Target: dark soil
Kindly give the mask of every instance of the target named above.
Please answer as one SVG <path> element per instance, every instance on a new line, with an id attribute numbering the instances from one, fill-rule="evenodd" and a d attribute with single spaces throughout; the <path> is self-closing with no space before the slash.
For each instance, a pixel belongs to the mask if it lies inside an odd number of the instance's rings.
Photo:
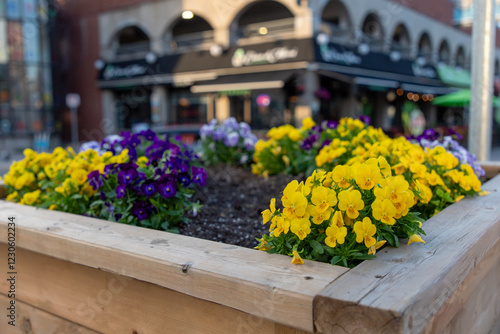
<path id="1" fill-rule="evenodd" d="M 291 180 L 300 178 L 288 175 L 279 175 L 266 178 L 252 174 L 251 170 L 224 165 L 206 168 L 207 173 L 206 186 L 197 188 L 194 200 L 199 200 L 203 206 L 195 217 L 188 224 L 182 224 L 179 228 L 181 234 L 250 248 L 255 247 L 258 243 L 255 238 L 260 238 L 263 234 L 268 233 L 269 224 L 263 225 L 261 211 L 268 209 L 271 198 L 276 198 L 277 207 L 282 195 L 282 191 Z"/>

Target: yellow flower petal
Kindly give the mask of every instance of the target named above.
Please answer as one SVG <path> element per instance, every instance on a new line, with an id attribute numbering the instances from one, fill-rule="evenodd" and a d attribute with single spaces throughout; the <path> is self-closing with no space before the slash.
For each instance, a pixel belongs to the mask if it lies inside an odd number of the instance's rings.
<path id="1" fill-rule="evenodd" d="M 425 241 L 418 235 L 416 234 L 412 234 L 414 235 L 411 235 L 409 239 L 408 244 L 409 245 L 414 242 L 418 242 L 425 243 Z"/>
<path id="2" fill-rule="evenodd" d="M 302 258 L 300 256 L 298 252 L 294 250 L 293 253 L 293 258 L 291 262 L 293 264 L 304 264 L 304 262 Z"/>

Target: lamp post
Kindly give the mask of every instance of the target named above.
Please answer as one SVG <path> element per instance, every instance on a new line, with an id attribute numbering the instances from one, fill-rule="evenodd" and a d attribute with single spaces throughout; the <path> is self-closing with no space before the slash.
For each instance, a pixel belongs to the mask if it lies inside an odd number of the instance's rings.
<path id="1" fill-rule="evenodd" d="M 490 159 L 491 143 L 491 125 L 493 85 L 493 76 L 495 32 L 495 0 L 474 0 L 473 7 L 472 55 L 471 86 L 471 97 L 468 142 L 468 146 L 471 153 L 475 154 L 479 161 L 486 161 Z"/>

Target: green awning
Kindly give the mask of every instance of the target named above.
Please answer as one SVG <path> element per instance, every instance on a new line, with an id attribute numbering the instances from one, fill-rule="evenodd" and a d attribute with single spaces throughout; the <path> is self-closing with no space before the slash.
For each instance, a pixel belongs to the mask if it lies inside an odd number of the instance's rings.
<path id="1" fill-rule="evenodd" d="M 462 107 L 470 105 L 471 93 L 469 89 L 464 89 L 459 91 L 449 94 L 436 97 L 432 100 L 432 104 L 441 106 L 458 107 Z M 492 99 L 493 106 L 498 107 L 500 106 L 500 99 L 494 95 Z"/>
<path id="2" fill-rule="evenodd" d="M 470 88 L 471 81 L 471 77 L 469 72 L 461 68 L 458 68 L 442 64 L 439 64 L 436 66 L 439 77 L 443 83 L 449 86 L 464 88 Z"/>

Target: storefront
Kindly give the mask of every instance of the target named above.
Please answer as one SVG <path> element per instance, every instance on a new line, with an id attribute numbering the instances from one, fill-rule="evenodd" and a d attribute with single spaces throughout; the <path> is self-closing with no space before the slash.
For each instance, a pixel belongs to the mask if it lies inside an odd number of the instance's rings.
<path id="1" fill-rule="evenodd" d="M 295 121 L 295 107 L 298 103 L 308 107 L 309 102 L 298 96 L 302 93 L 298 90 L 309 61 L 314 59 L 312 40 L 291 40 L 247 46 L 233 47 L 218 54 L 212 54 L 208 51 L 189 52 L 177 55 L 167 55 L 148 63 L 144 58 L 133 61 L 109 63 L 104 66 L 99 75 L 99 84 L 102 90 L 113 94 L 105 108 L 112 109 L 111 115 L 118 129 L 131 129 L 137 123 L 145 122 L 155 127 L 185 124 L 202 124 L 213 118 L 224 119 L 230 116 L 249 123 L 256 128 L 266 128 Z M 149 103 L 149 111 L 146 110 Z"/>
<path id="2" fill-rule="evenodd" d="M 429 123 L 433 123 L 437 120 L 436 107 L 430 103 L 434 96 L 452 92 L 454 88 L 444 86 L 435 67 L 399 57 L 393 53 L 389 55 L 331 43 L 319 44 L 312 39 L 296 39 L 245 46 L 235 46 L 219 52 L 199 51 L 175 55 L 166 55 L 149 64 L 144 58 L 134 62 L 107 64 L 100 73 L 99 82 L 102 89 L 112 91 L 114 95 L 114 117 L 122 117 L 116 106 L 125 104 L 130 113 L 123 119 L 116 122 L 119 128 L 132 128 L 135 122 L 145 122 L 155 127 L 183 124 L 203 124 L 213 118 L 222 120 L 230 116 L 249 123 L 256 129 L 264 129 L 287 123 L 299 124 L 304 117 L 313 116 L 316 120 L 333 119 L 364 114 L 371 116 L 373 124 L 388 130 L 402 127 L 402 112 L 411 102 L 415 109 L 420 109 Z M 129 100 L 138 105 L 132 107 Z"/>
<path id="3" fill-rule="evenodd" d="M 432 66 L 401 58 L 399 53 L 387 54 L 372 52 L 368 49 L 358 48 L 330 43 L 325 44 L 316 44 L 316 58 L 321 85 L 317 94 L 322 101 L 321 106 L 321 116 L 325 118 L 336 118 L 346 116 L 356 116 L 363 114 L 370 116 L 374 125 L 379 126 L 388 131 L 398 131 L 402 129 L 403 125 L 402 111 L 412 103 L 414 109 L 421 109 L 428 122 L 433 123 L 436 119 L 436 109 L 430 102 L 434 96 L 448 93 L 455 90 L 443 85 L 438 76 L 436 69 Z"/>

